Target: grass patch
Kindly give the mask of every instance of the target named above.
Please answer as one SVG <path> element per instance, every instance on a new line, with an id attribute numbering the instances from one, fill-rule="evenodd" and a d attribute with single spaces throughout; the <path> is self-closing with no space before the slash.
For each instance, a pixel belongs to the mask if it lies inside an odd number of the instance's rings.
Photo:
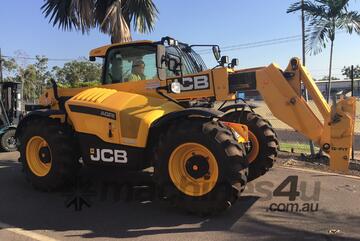
<path id="1" fill-rule="evenodd" d="M 310 154 L 310 147 L 308 143 L 300 143 L 292 142 L 294 143 L 288 142 L 281 142 L 280 145 L 280 150 L 283 151 L 298 153 Z M 315 152 L 316 152 L 320 149 L 317 147 L 315 147 Z"/>

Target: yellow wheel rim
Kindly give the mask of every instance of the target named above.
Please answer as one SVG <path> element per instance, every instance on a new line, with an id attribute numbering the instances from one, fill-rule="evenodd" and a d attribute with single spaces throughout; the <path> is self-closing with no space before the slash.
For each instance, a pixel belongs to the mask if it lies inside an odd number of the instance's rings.
<path id="1" fill-rule="evenodd" d="M 45 139 L 39 136 L 33 136 L 28 142 L 26 148 L 26 157 L 27 163 L 32 173 L 40 177 L 46 176 L 49 172 L 51 168 L 51 161 L 52 157 L 51 156 L 51 152 L 48 144 Z M 48 158 L 46 162 L 45 163 L 44 158 Z"/>
<path id="2" fill-rule="evenodd" d="M 249 130 L 248 133 L 249 140 L 251 144 L 251 149 L 249 153 L 247 155 L 247 159 L 249 163 L 253 162 L 255 160 L 259 153 L 259 143 L 255 135 Z"/>
<path id="3" fill-rule="evenodd" d="M 215 186 L 217 182 L 219 173 L 217 162 L 214 156 L 207 148 L 200 144 L 194 143 L 186 143 L 177 147 L 171 154 L 168 167 L 169 174 L 172 181 L 177 188 L 179 190 L 185 194 L 191 196 L 202 196 L 210 192 Z"/>

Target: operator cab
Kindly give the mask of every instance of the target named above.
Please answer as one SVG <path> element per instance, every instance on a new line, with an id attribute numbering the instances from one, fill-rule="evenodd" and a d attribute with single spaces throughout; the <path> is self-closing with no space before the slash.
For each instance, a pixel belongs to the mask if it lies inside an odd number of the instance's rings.
<path id="1" fill-rule="evenodd" d="M 94 61 L 96 57 L 104 58 L 102 84 L 111 84 L 131 82 L 145 80 L 158 79 L 163 80 L 159 75 L 159 67 L 164 69 L 165 74 L 168 79 L 174 78 L 185 75 L 195 75 L 208 69 L 205 63 L 201 57 L 192 47 L 212 47 L 216 60 L 220 55 L 220 48 L 216 45 L 189 45 L 185 43 L 181 43 L 169 37 L 164 37 L 161 41 L 157 42 L 147 41 L 136 41 L 129 43 L 122 43 L 104 46 L 90 51 L 90 60 Z M 164 56 L 159 56 L 158 50 L 159 46 L 165 48 Z"/>

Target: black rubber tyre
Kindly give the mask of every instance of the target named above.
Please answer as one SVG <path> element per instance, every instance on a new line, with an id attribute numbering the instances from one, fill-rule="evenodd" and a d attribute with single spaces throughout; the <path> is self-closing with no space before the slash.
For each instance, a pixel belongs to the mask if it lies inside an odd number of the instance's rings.
<path id="1" fill-rule="evenodd" d="M 231 112 L 223 116 L 222 120 L 231 122 L 240 123 L 248 126 L 249 131 L 250 131 L 255 135 L 259 145 L 259 149 L 258 153 L 253 161 L 249 165 L 249 173 L 248 180 L 249 182 L 265 174 L 273 165 L 276 159 L 278 152 L 279 144 L 276 133 L 269 122 L 259 115 L 250 111 L 234 111 L 236 112 Z"/>
<path id="2" fill-rule="evenodd" d="M 15 134 L 16 130 L 17 129 L 11 128 L 7 130 L 1 136 L 1 149 L 7 152 L 12 152 L 17 150 Z"/>
<path id="3" fill-rule="evenodd" d="M 78 163 L 79 155 L 76 141 L 71 128 L 55 120 L 43 118 L 45 119 L 38 119 L 29 121 L 23 128 L 22 131 L 18 137 L 18 148 L 20 152 L 20 158 L 26 178 L 33 186 L 35 188 L 42 191 L 51 191 L 59 188 L 67 184 L 72 184 L 76 177 L 78 171 L 81 165 Z M 27 158 L 26 151 L 29 142 L 33 136 L 41 137 L 47 142 L 50 153 L 51 166 L 49 172 L 43 176 L 36 175 L 29 166 Z"/>
<path id="4" fill-rule="evenodd" d="M 189 212 L 201 215 L 208 215 L 220 212 L 232 206 L 246 186 L 248 172 L 244 146 L 236 141 L 234 134 L 226 127 L 221 123 L 214 121 L 210 121 L 206 119 L 199 118 L 197 119 L 182 119 L 174 121 L 164 133 L 162 133 L 155 149 L 155 179 L 161 191 L 161 196 L 169 201 L 176 206 Z M 176 187 L 170 176 L 169 164 L 171 155 L 178 147 L 187 143 L 197 143 L 207 148 L 215 157 L 218 169 L 218 177 L 215 185 L 209 192 L 201 196 L 197 196 L 187 195 Z"/>

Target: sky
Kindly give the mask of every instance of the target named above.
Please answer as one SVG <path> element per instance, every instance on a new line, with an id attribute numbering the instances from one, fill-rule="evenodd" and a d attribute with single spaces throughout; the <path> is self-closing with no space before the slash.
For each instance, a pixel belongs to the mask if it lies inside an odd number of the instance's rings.
<path id="1" fill-rule="evenodd" d="M 132 38 L 136 40 L 143 39 L 158 40 L 164 36 L 172 36 L 180 41 L 195 44 L 218 44 L 223 47 L 293 36 L 301 34 L 300 13 L 287 14 L 286 9 L 295 0 L 254 0 L 250 1 L 238 0 L 184 0 L 180 1 L 170 0 L 153 0 L 160 12 L 154 31 L 149 34 L 142 35 L 134 33 Z M 3 55 L 13 56 L 20 51 L 30 57 L 37 55 L 43 55 L 53 59 L 76 59 L 83 56 L 87 57 L 90 50 L 103 45 L 109 44 L 110 40 L 109 36 L 101 33 L 96 29 L 87 34 L 83 35 L 79 32 L 64 31 L 52 26 L 42 13 L 40 7 L 44 4 L 42 0 L 14 0 L 0 2 L 0 46 Z M 301 40 L 279 44 L 245 49 L 238 49 L 222 52 L 232 58 L 239 58 L 240 62 L 239 68 L 244 68 L 260 66 L 265 66 L 273 62 L 278 63 L 282 68 L 286 67 L 291 57 L 301 56 Z M 360 36 L 355 34 L 351 36 L 341 31 L 336 37 L 335 44 L 333 70 L 336 76 L 341 76 L 341 70 L 343 66 L 355 65 L 360 64 Z M 328 46 L 320 55 L 306 57 L 307 66 L 316 79 L 327 75 L 328 71 L 330 50 Z M 360 1 L 351 0 L 350 9 L 360 11 Z M 203 56 L 210 68 L 214 62 L 211 53 Z M 50 61 L 50 66 L 57 65 L 62 65 L 65 61 Z M 28 61 L 23 64 L 32 63 Z"/>

